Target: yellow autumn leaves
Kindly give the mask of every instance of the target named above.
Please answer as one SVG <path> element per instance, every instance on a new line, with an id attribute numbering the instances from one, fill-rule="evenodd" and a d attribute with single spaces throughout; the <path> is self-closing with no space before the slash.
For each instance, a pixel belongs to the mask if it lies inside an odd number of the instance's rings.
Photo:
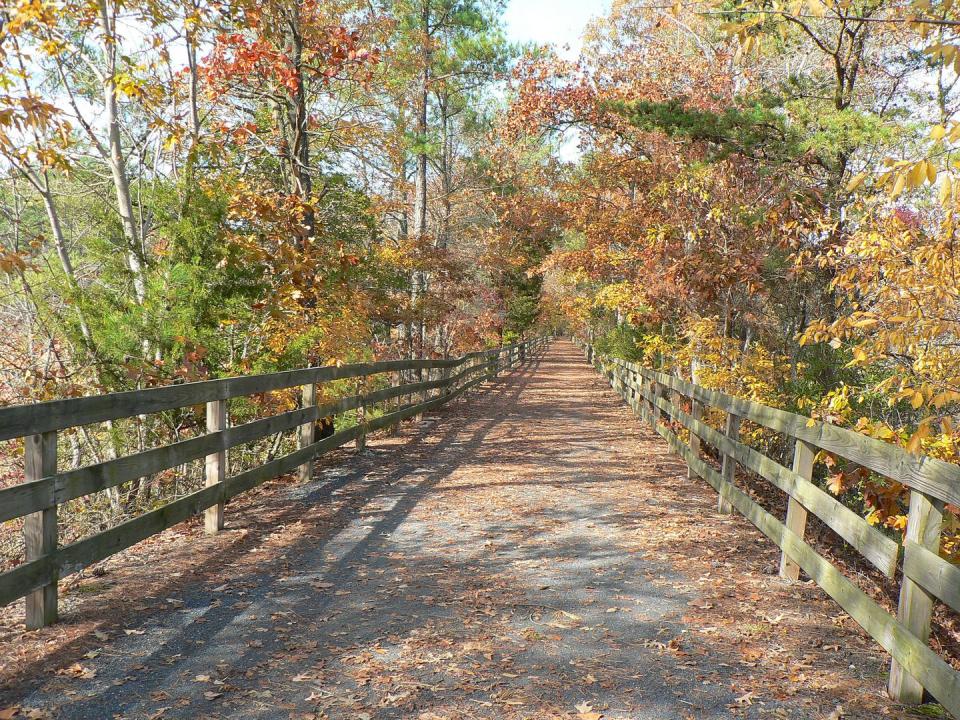
<path id="1" fill-rule="evenodd" d="M 808 325 L 800 343 L 828 342 L 834 348 L 846 347 L 851 357 L 850 366 L 872 367 L 886 377 L 868 390 L 886 398 L 890 406 L 903 402 L 921 417 L 904 443 L 909 451 L 932 452 L 931 443 L 937 443 L 940 456 L 953 461 L 957 449 L 947 450 L 947 439 L 952 443 L 954 430 L 949 410 L 960 402 L 960 350 L 954 341 L 960 334 L 960 295 L 952 231 L 929 231 L 911 217 L 888 216 L 881 219 L 868 218 L 848 239 L 841 250 L 826 255 L 827 266 L 833 275 L 832 287 L 847 308 L 830 321 L 819 320 Z M 939 421 L 942 433 L 934 433 L 932 428 Z"/>

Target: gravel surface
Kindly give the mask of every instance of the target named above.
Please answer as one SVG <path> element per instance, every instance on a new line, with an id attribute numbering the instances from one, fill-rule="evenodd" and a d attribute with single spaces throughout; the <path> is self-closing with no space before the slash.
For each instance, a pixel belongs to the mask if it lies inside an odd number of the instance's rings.
<path id="1" fill-rule="evenodd" d="M 898 716 L 882 697 L 884 657 L 810 584 L 786 585 L 768 574 L 777 554 L 741 519 L 714 513 L 715 496 L 703 482 L 687 480 L 684 467 L 620 402 L 568 341 L 556 341 L 543 357 L 505 374 L 483 391 L 387 438 L 371 439 L 368 452 L 346 454 L 307 484 L 277 483 L 255 503 L 227 511 L 228 531 L 219 539 L 197 538 L 194 527 L 148 546 L 150 579 L 140 581 L 120 560 L 106 567 L 104 595 L 70 602 L 61 627 L 83 627 L 66 641 L 52 629 L 16 636 L 40 655 L 17 666 L 18 678 L 0 704 L 19 707 L 22 716 L 69 718 L 347 718 L 356 719 L 551 718 L 663 720 L 675 718 L 802 718 Z"/>

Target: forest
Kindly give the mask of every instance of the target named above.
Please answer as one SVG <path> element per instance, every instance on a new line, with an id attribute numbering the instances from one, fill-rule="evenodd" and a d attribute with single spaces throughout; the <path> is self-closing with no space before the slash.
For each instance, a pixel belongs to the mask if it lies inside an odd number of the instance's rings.
<path id="1" fill-rule="evenodd" d="M 953 149 L 960 140 L 960 17 L 951 0 L 848 0 L 647 2 L 616 0 L 588 26 L 575 60 L 550 46 L 518 45 L 506 39 L 501 0 L 96 0 L 16 0 L 0 11 L 0 314 L 0 402 L 17 404 L 310 366 L 396 358 L 444 358 L 547 332 L 577 334 L 605 353 L 639 361 L 738 396 L 843 426 L 951 462 L 960 462 L 955 417 L 960 399 L 960 299 L 954 242 L 959 183 Z M 76 468 L 198 433 L 198 415 L 182 413 L 71 431 L 62 438 L 61 454 Z M 74 537 L 197 487 L 201 475 L 183 470 L 140 480 L 73 504 L 61 532 Z M 906 489 L 824 455 L 820 481 L 892 535 L 905 527 Z M 256 398 L 230 412 L 245 417 L 294 406 L 296 399 L 279 394 Z M 22 448 L 3 442 L 2 485 L 22 480 Z M 943 549 L 960 553 L 960 524 L 954 519 Z M 271 457 L 291 438 L 278 438 L 248 452 Z M 745 425 L 755 442 L 775 446 L 778 439 Z"/>

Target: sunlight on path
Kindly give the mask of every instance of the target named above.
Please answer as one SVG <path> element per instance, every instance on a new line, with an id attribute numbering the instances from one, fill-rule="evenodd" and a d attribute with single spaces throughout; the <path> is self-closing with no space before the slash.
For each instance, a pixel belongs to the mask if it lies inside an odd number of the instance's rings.
<path id="1" fill-rule="evenodd" d="M 373 452 L 320 472 L 311 484 L 287 487 L 284 502 L 304 504 L 302 536 L 263 565 L 240 570 L 220 587 L 186 585 L 166 608 L 144 613 L 137 628 L 116 634 L 100 654 L 81 661 L 89 679 L 53 675 L 22 703 L 64 718 L 469 718 L 588 718 L 635 719 L 754 717 L 817 718 L 829 707 L 815 699 L 779 704 L 750 664 L 745 673 L 736 644 L 720 643 L 721 617 L 708 633 L 687 623 L 691 608 L 713 607 L 698 597 L 707 560 L 692 575 L 667 559 L 671 553 L 702 556 L 702 545 L 674 523 L 691 512 L 707 514 L 713 498 L 700 485 L 687 486 L 683 470 L 616 399 L 568 341 L 557 341 L 542 360 L 503 376 L 485 392 L 392 439 L 372 442 Z M 723 532 L 733 521 L 724 517 L 716 526 Z M 270 550 L 270 537 L 252 552 Z"/>

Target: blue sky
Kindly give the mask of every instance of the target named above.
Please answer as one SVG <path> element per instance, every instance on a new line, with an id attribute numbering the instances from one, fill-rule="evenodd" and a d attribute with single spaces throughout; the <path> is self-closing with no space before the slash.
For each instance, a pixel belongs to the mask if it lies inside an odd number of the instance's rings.
<path id="1" fill-rule="evenodd" d="M 580 37 L 588 21 L 592 18 L 606 13 L 610 5 L 609 0 L 509 0 L 505 16 L 509 39 L 521 42 L 553 43 L 558 46 L 569 45 L 571 51 L 561 53 L 566 57 L 576 57 L 580 47 Z"/>

